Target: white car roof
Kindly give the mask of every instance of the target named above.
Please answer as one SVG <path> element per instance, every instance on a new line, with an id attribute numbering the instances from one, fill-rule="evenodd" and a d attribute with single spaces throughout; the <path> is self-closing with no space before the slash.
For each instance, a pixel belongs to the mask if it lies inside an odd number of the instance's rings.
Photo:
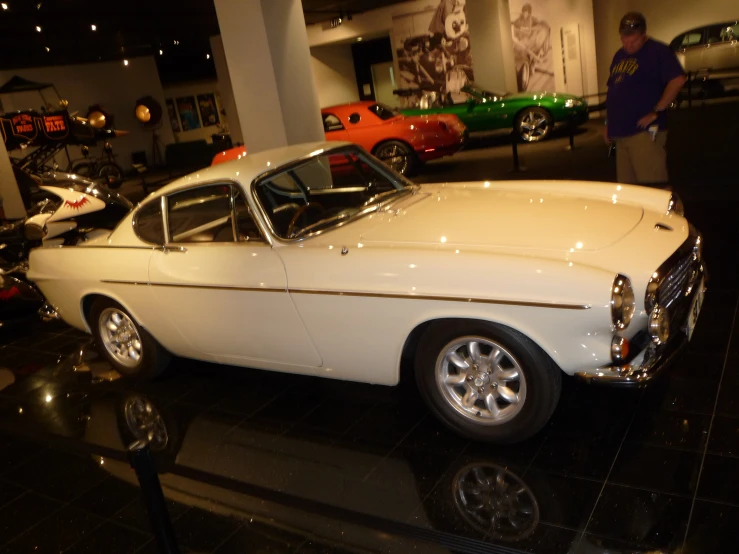
<path id="1" fill-rule="evenodd" d="M 329 142 L 322 142 L 306 143 L 272 149 L 244 156 L 232 161 L 218 164 L 190 174 L 174 181 L 149 195 L 148 199 L 168 194 L 174 191 L 194 185 L 200 182 L 210 182 L 220 180 L 236 180 L 244 184 L 248 184 L 261 174 L 291 163 L 302 158 L 320 154 L 324 151 L 351 145 L 351 143 L 335 141 Z"/>

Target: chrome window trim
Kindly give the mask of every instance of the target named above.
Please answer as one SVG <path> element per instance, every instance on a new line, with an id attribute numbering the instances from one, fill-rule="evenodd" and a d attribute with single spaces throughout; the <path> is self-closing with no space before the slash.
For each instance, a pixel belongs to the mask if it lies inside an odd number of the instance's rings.
<path id="1" fill-rule="evenodd" d="M 143 202 L 134 208 L 131 215 L 131 222 L 134 235 L 142 242 L 148 245 L 152 245 L 154 247 L 160 247 L 163 245 L 158 243 L 153 243 L 144 239 L 139 233 L 137 229 L 137 224 L 140 212 L 147 207 L 156 203 L 158 199 L 152 199 L 152 200 Z M 163 212 L 159 214 L 162 219 L 163 229 L 163 237 L 166 238 L 166 226 L 164 226 L 164 217 Z M 162 211 L 160 203 L 160 212 Z"/>
<path id="2" fill-rule="evenodd" d="M 355 145 L 341 145 L 331 148 L 320 149 L 281 166 L 263 172 L 255 177 L 250 186 L 250 196 L 257 210 L 254 212 L 259 214 L 259 218 L 267 230 L 270 237 L 270 244 L 278 244 L 287 245 L 303 241 L 341 227 L 353 221 L 377 210 L 382 204 L 375 205 L 359 212 L 346 221 L 341 222 L 330 228 L 314 232 L 298 238 L 290 239 L 280 237 L 275 231 L 268 215 L 257 194 L 257 188 L 263 181 L 271 179 L 277 175 L 291 170 L 321 155 L 338 155 L 344 152 L 359 152 L 366 155 L 372 168 L 380 173 L 393 183 L 402 184 L 404 188 L 399 190 L 412 192 L 418 189 L 417 185 L 400 175 L 395 173 L 373 156 L 362 147 Z"/>
<path id="3" fill-rule="evenodd" d="M 238 239 L 238 234 L 236 224 L 236 213 L 235 208 L 236 192 L 236 188 L 241 191 L 244 196 L 245 204 L 249 208 L 249 196 L 241 183 L 235 180 L 227 178 L 223 179 L 213 179 L 197 183 L 190 186 L 180 188 L 169 193 L 161 196 L 163 214 L 166 213 L 165 226 L 165 237 L 166 241 L 164 246 L 177 245 L 196 245 L 201 246 L 211 244 L 231 244 L 226 242 L 212 243 L 202 243 L 178 242 L 172 241 L 169 235 L 168 222 L 168 198 L 177 194 L 211 186 L 224 185 L 230 187 L 230 200 L 233 234 L 235 244 L 245 244 L 251 242 L 257 242 L 256 240 L 242 241 Z M 261 236 L 261 241 L 271 245 L 271 242 L 266 237 L 268 236 L 260 224 L 258 218 L 254 217 L 254 212 L 252 208 L 252 213 L 248 214 L 254 219 Z"/>
<path id="4" fill-rule="evenodd" d="M 168 195 L 162 195 L 160 200 L 161 204 L 161 209 L 163 221 L 164 235 L 164 246 L 169 245 L 170 241 L 169 231 L 168 206 Z"/>

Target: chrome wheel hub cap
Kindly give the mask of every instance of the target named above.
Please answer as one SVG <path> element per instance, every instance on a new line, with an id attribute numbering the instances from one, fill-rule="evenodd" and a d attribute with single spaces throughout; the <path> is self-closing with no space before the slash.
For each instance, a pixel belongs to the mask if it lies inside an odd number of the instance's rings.
<path id="1" fill-rule="evenodd" d="M 528 142 L 533 142 L 543 139 L 548 134 L 549 128 L 549 124 L 545 116 L 536 112 L 529 112 L 521 119 L 521 135 L 524 140 Z"/>
<path id="2" fill-rule="evenodd" d="M 460 415 L 477 423 L 485 425 L 498 425 L 513 419 L 521 410 L 526 398 L 526 381 L 521 366 L 514 356 L 501 345 L 486 338 L 469 336 L 457 339 L 449 343 L 444 349 L 437 360 L 435 371 L 436 383 L 444 398 Z"/>
<path id="3" fill-rule="evenodd" d="M 539 507 L 533 494 L 527 485 L 516 475 L 503 467 L 490 463 L 468 464 L 457 473 L 453 482 L 454 501 L 463 518 L 480 532 L 487 533 L 490 538 L 501 540 L 520 540 L 528 536 L 537 528 L 539 521 Z"/>
<path id="4" fill-rule="evenodd" d="M 107 308 L 100 314 L 99 326 L 100 334 L 104 348 L 117 362 L 126 367 L 135 368 L 140 363 L 142 355 L 142 346 L 139 334 L 135 325 L 128 315 L 116 308 Z"/>
<path id="5" fill-rule="evenodd" d="M 389 145 L 382 148 L 378 152 L 377 157 L 393 169 L 401 174 L 405 174 L 408 166 L 408 159 L 404 152 L 396 145 Z"/>

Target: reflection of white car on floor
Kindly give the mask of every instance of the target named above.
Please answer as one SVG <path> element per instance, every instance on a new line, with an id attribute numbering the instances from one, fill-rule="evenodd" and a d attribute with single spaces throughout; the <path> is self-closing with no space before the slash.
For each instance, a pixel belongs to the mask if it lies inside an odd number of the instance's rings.
<path id="1" fill-rule="evenodd" d="M 561 372 L 597 382 L 640 385 L 666 366 L 692 334 L 703 297 L 702 239 L 683 216 L 680 203 L 669 192 L 643 187 L 577 182 L 483 182 L 413 185 L 358 147 L 344 143 L 318 143 L 258 153 L 187 176 L 150 195 L 109 234 L 73 247 L 36 249 L 31 253 L 29 275 L 68 323 L 93 334 L 106 357 L 124 374 L 151 378 L 163 371 L 172 355 L 228 364 L 394 386 L 409 368 L 432 412 L 454 431 L 477 440 L 516 441 L 534 434 L 548 421 L 559 399 Z"/>

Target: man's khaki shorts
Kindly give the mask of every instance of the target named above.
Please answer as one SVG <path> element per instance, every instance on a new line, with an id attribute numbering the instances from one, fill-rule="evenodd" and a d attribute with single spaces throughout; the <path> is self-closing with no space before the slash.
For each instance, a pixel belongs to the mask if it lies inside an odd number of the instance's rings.
<path id="1" fill-rule="evenodd" d="M 651 133 L 645 131 L 629 137 L 616 139 L 617 173 L 618 182 L 626 184 L 667 184 L 668 180 L 666 149 L 667 131 L 659 131 L 653 141 Z"/>

